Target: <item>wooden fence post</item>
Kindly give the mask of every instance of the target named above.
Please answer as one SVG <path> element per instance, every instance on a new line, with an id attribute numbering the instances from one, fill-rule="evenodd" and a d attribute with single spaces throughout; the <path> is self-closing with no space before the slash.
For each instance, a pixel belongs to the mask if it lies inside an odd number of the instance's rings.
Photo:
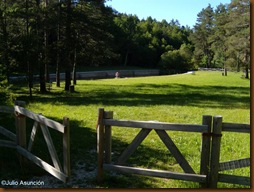
<path id="1" fill-rule="evenodd" d="M 111 163 L 111 159 L 112 143 L 112 130 L 111 126 L 105 126 L 105 163 L 111 164 L 109 163 Z M 107 111 L 109 112 L 105 112 L 105 119 L 113 119 L 113 111 Z"/>
<path id="2" fill-rule="evenodd" d="M 64 117 L 63 120 L 63 124 L 65 127 L 64 126 L 63 141 L 63 164 L 64 172 L 68 177 L 67 181 L 68 180 L 69 180 L 71 174 L 70 161 L 70 132 L 69 119 L 68 117 Z"/>
<path id="3" fill-rule="evenodd" d="M 100 108 L 98 112 L 97 130 L 97 152 L 98 158 L 97 175 L 97 182 L 100 183 L 103 181 L 103 165 L 104 159 L 103 161 L 104 149 L 104 125 L 103 121 L 104 117 L 104 109 L 102 108 Z"/>
<path id="4" fill-rule="evenodd" d="M 200 187 L 203 188 L 207 188 L 208 176 L 209 168 L 210 158 L 210 154 L 211 138 L 211 134 L 212 120 L 212 116 L 208 115 L 203 115 L 202 121 L 202 125 L 207 125 L 208 127 L 208 132 L 202 134 L 202 142 L 201 155 L 200 172 L 201 175 L 205 175 L 207 176 L 207 180 L 206 183 L 200 183 Z"/>
<path id="5" fill-rule="evenodd" d="M 225 67 L 224 71 L 224 75 L 227 76 L 227 69 Z"/>
<path id="6" fill-rule="evenodd" d="M 15 116 L 16 130 L 16 144 L 26 149 L 27 146 L 26 141 L 26 116 L 23 115 L 15 112 Z M 21 101 L 15 101 L 15 105 L 22 107 L 25 107 L 25 102 Z M 20 162 L 20 164 L 24 166 L 25 162 L 25 159 L 19 154 L 18 154 Z"/>
<path id="7" fill-rule="evenodd" d="M 24 148 L 26 148 L 26 116 L 22 115 L 23 114 L 18 114 L 15 112 L 16 131 L 16 141 L 17 145 L 19 145 Z M 21 101 L 15 101 L 15 105 L 22 107 L 25 107 L 25 102 Z"/>
<path id="8" fill-rule="evenodd" d="M 219 173 L 219 165 L 220 155 L 221 139 L 222 133 L 221 135 L 222 129 L 222 116 L 214 116 L 213 119 L 213 124 L 212 139 L 211 156 L 210 167 L 209 180 L 208 187 L 211 188 L 217 188 L 218 177 Z"/>

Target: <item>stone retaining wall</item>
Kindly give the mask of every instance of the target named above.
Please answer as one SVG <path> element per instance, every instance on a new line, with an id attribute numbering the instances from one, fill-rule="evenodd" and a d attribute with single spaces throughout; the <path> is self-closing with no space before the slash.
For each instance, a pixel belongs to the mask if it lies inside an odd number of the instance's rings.
<path id="1" fill-rule="evenodd" d="M 116 71 L 117 73 L 118 71 L 120 75 L 119 76 L 120 78 L 131 77 L 151 76 L 158 76 L 160 72 L 161 71 L 154 69 L 150 69 L 152 70 L 118 70 L 100 71 L 82 72 L 77 72 L 76 74 L 77 80 L 85 80 L 100 79 L 115 78 Z M 10 77 L 11 81 L 14 81 L 25 80 L 28 78 L 25 76 L 20 76 L 18 77 Z M 53 82 L 56 80 L 56 74 L 50 74 L 50 81 Z M 60 73 L 60 78 L 61 80 L 65 80 L 65 73 Z M 35 81 L 39 80 L 39 76 L 37 75 L 34 76 Z"/>

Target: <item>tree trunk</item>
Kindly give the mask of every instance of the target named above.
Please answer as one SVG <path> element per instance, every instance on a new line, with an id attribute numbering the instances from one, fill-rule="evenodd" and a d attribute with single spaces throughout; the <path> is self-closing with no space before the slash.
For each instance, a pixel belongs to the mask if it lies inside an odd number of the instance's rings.
<path id="1" fill-rule="evenodd" d="M 245 70 L 245 78 L 248 79 L 249 79 L 249 72 L 248 65 L 246 65 Z"/>
<path id="2" fill-rule="evenodd" d="M 28 73 L 28 81 L 29 93 L 30 97 L 32 97 L 32 93 L 33 83 L 33 73 L 31 67 L 31 65 L 28 59 L 27 59 Z M 27 57 L 28 55 L 30 53 L 27 53 Z"/>
<path id="3" fill-rule="evenodd" d="M 65 91 L 69 91 L 71 83 L 71 60 L 70 55 L 71 55 L 70 51 L 72 42 L 71 41 L 71 0 L 67 0 L 67 11 L 66 28 L 66 62 L 65 79 Z"/>
<path id="4" fill-rule="evenodd" d="M 60 87 L 60 64 L 61 60 L 60 55 L 61 57 L 60 51 L 60 47 L 59 43 L 60 45 L 61 33 L 60 27 L 61 13 L 61 3 L 58 7 L 58 24 L 57 39 L 57 58 L 56 63 L 57 61 L 56 66 L 56 86 L 59 87 Z"/>
<path id="5" fill-rule="evenodd" d="M 29 94 L 31 98 L 32 96 L 32 92 L 33 78 L 32 67 L 30 61 L 30 54 L 28 49 L 29 49 L 30 40 L 29 37 L 29 22 L 28 5 L 28 0 L 26 0 L 26 42 L 25 46 L 26 52 L 26 62 L 27 68 L 28 80 Z"/>
<path id="6" fill-rule="evenodd" d="M 45 69 L 45 81 L 48 82 L 49 82 L 49 71 L 48 66 L 49 66 L 48 62 L 49 58 L 48 53 L 48 44 L 49 38 L 48 25 L 48 21 L 47 23 L 48 19 L 47 9 L 48 5 L 48 0 L 45 0 L 45 6 L 46 10 L 45 15 L 45 19 L 44 34 L 44 43 L 45 49 L 44 47 L 45 52 L 44 53 Z"/>
<path id="7" fill-rule="evenodd" d="M 127 66 L 128 60 L 129 51 L 128 49 L 125 55 L 124 67 L 125 66 Z"/>
<path id="8" fill-rule="evenodd" d="M 47 92 L 46 88 L 45 75 L 45 66 L 42 61 L 41 63 L 40 61 L 40 92 L 42 93 L 46 93 Z"/>
<path id="9" fill-rule="evenodd" d="M 7 50 L 3 51 L 4 64 L 6 65 L 6 67 L 3 71 L 3 74 L 6 78 L 8 83 L 10 83 L 9 79 L 10 75 L 10 68 L 9 51 L 9 35 L 7 31 L 7 21 L 6 16 L 2 16 L 2 18 L 1 18 L 3 23 L 2 28 L 3 34 L 3 38 L 4 46 L 6 49 Z M 6 0 L 4 2 L 4 10 L 5 12 L 7 8 L 6 1 Z"/>
<path id="10" fill-rule="evenodd" d="M 71 74 L 70 70 L 67 69 L 65 72 L 65 91 L 69 91 L 71 83 Z"/>
<path id="11" fill-rule="evenodd" d="M 245 52 L 245 78 L 248 79 L 249 79 L 249 69 L 248 64 L 249 60 L 248 57 L 249 59 L 247 49 Z"/>
<path id="12" fill-rule="evenodd" d="M 47 90 L 46 91 L 45 74 L 45 66 L 42 61 L 43 61 L 41 49 L 41 47 L 43 43 L 43 42 L 40 38 L 38 39 L 37 40 L 37 53 L 36 64 L 39 65 L 39 75 L 40 87 L 40 91 L 41 93 L 45 93 Z M 37 28 L 36 26 L 37 33 L 37 37 L 40 37 L 41 35 L 41 19 L 40 15 L 41 14 L 37 14 Z M 36 0 L 37 8 L 37 12 L 39 13 L 40 11 L 40 0 Z"/>
<path id="13" fill-rule="evenodd" d="M 57 53 L 57 60 L 56 73 L 56 86 L 59 87 L 60 87 L 60 73 L 59 66 L 60 68 L 59 64 L 60 62 L 59 53 Z"/>
<path id="14" fill-rule="evenodd" d="M 73 85 L 76 85 L 77 84 L 76 77 L 76 66 L 77 62 L 76 64 L 76 59 L 77 55 L 76 57 L 77 52 L 76 51 L 76 47 L 74 53 L 73 67 L 73 73 L 72 74 L 73 78 L 72 76 L 73 81 Z"/>

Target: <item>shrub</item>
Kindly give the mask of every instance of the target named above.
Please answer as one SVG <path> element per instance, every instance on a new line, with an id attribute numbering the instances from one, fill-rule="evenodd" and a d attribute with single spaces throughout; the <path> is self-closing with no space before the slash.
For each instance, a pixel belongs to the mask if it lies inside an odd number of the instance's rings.
<path id="1" fill-rule="evenodd" d="M 192 59 L 191 48 L 189 45 L 183 44 L 180 48 L 179 50 L 171 50 L 162 54 L 161 56 L 161 60 L 159 65 L 170 74 L 173 73 L 180 73 L 185 72 L 192 69 L 193 68 Z"/>
<path id="2" fill-rule="evenodd" d="M 0 105 L 7 105 L 12 104 L 13 100 L 13 96 L 10 90 L 9 91 L 10 86 L 8 86 L 8 84 L 6 80 L 2 80 L 1 82 L 0 80 L 0 96 L 1 100 L 0 101 Z"/>

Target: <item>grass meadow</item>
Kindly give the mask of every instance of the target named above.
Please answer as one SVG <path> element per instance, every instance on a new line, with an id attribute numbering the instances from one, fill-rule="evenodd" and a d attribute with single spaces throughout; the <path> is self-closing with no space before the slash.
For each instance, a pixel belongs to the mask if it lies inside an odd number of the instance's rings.
<path id="1" fill-rule="evenodd" d="M 49 93 L 42 95 L 38 93 L 35 86 L 33 98 L 29 98 L 28 88 L 24 86 L 12 86 L 17 99 L 26 101 L 26 108 L 37 113 L 41 113 L 47 117 L 61 122 L 64 116 L 69 117 L 71 130 L 71 163 L 73 168 L 79 162 L 84 162 L 84 169 L 91 171 L 95 170 L 97 165 L 96 142 L 96 124 L 98 112 L 98 108 L 103 108 L 107 111 L 114 111 L 114 119 L 139 120 L 145 121 L 150 120 L 177 123 L 202 124 L 202 115 L 223 115 L 223 122 L 242 123 L 250 124 L 250 81 L 242 78 L 240 73 L 229 72 L 227 76 L 222 76 L 220 72 L 198 72 L 194 74 L 183 74 L 167 76 L 145 77 L 111 79 L 95 80 L 78 80 L 74 93 L 63 92 L 63 82 L 60 89 L 53 84 Z M 172 171 L 184 172 L 153 130 L 128 160 L 128 164 L 139 167 Z M 85 181 L 100 188 L 195 188 L 199 187 L 198 183 L 117 173 L 105 172 L 105 182 L 101 185 L 97 185 L 95 176 Z M 222 147 L 220 161 L 226 161 L 250 157 L 250 135 L 238 133 L 223 133 L 222 140 Z M 201 137 L 200 133 L 191 133 L 168 131 L 169 135 L 197 173 L 199 173 Z M 112 158 L 116 159 L 134 138 L 141 129 L 129 129 L 113 127 Z M 8 170 L 10 176 L 28 172 L 34 176 L 35 169 L 37 174 L 46 174 L 34 167 L 33 171 L 21 169 L 15 163 L 16 170 L 12 172 L 9 167 L 0 167 L 2 172 Z M 243 168 L 230 171 L 224 173 L 246 176 L 250 176 L 250 168 Z M 45 145 L 38 135 L 38 140 L 34 149 L 35 153 L 45 156 L 45 152 L 41 147 Z M 246 186 L 219 183 L 218 188 L 241 188 Z M 11 163 L 13 157 L 1 156 L 2 160 Z M 61 139 L 53 134 L 56 145 L 61 144 Z M 14 123 L 10 120 L 4 122 L 9 125 Z"/>

